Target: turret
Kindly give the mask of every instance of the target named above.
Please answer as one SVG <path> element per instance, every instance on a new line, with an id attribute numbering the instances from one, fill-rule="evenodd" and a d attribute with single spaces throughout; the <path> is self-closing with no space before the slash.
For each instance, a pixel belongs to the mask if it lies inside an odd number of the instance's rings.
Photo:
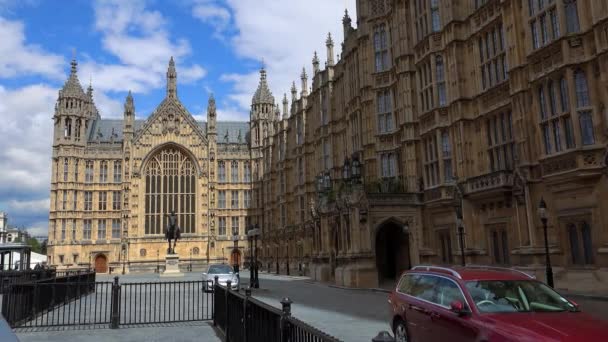
<path id="1" fill-rule="evenodd" d="M 284 97 L 282 102 L 283 106 L 283 112 L 285 116 L 288 111 L 288 103 L 289 105 L 288 100 L 285 92 Z"/>
<path id="2" fill-rule="evenodd" d="M 97 114 L 92 101 L 92 88 L 90 85 L 88 94 L 85 93 L 78 79 L 77 72 L 77 63 L 75 59 L 71 63 L 71 68 L 69 77 L 62 88 L 59 92 L 57 101 L 55 106 L 54 123 L 54 144 L 84 145 L 86 142 L 86 129 L 89 120 L 96 118 Z"/>
<path id="3" fill-rule="evenodd" d="M 348 11 L 349 10 L 345 9 L 345 13 L 342 21 L 343 23 L 343 30 L 344 36 L 344 40 L 345 42 L 350 32 L 353 30 L 352 25 L 352 21 L 348 13 Z"/>
<path id="4" fill-rule="evenodd" d="M 207 134 L 215 134 L 217 133 L 216 128 L 217 117 L 216 112 L 216 103 L 213 94 L 210 94 L 208 102 L 207 113 Z"/>
<path id="5" fill-rule="evenodd" d="M 326 41 L 327 53 L 327 66 L 334 66 L 334 52 L 333 47 L 334 49 L 334 43 L 331 36 L 331 33 L 328 33 L 328 37 Z"/>
<path id="6" fill-rule="evenodd" d="M 125 100 L 124 109 L 124 118 L 123 122 L 124 126 L 123 130 L 124 142 L 129 142 L 132 140 L 134 132 L 134 128 L 135 110 L 133 96 L 130 90 Z"/>
<path id="7" fill-rule="evenodd" d="M 297 99 L 297 91 L 295 83 L 295 82 L 296 81 L 292 82 L 291 92 L 292 98 L 292 103 L 296 103 L 295 102 Z"/>
<path id="8" fill-rule="evenodd" d="M 274 120 L 274 117 L 275 101 L 267 83 L 267 74 L 265 69 L 263 66 L 260 70 L 260 80 L 256 91 L 252 99 L 252 103 L 250 115 L 250 123 L 251 145 L 254 149 L 262 146 L 264 141 L 264 130 L 268 128 L 270 122 Z"/>
<path id="9" fill-rule="evenodd" d="M 301 80 L 301 87 L 302 85 L 301 95 L 302 97 L 306 97 L 307 95 L 307 88 L 308 90 L 307 81 L 307 76 L 305 68 L 302 69 Z"/>
<path id="10" fill-rule="evenodd" d="M 320 64 L 318 56 L 316 51 L 315 50 L 314 55 L 312 60 L 313 70 L 313 77 L 320 71 L 319 64 Z"/>
<path id="11" fill-rule="evenodd" d="M 173 57 L 171 57 L 169 63 L 168 69 L 166 74 L 167 80 L 167 95 L 165 95 L 169 98 L 176 98 L 177 96 L 177 86 L 176 81 L 177 75 L 175 67 L 175 65 Z"/>

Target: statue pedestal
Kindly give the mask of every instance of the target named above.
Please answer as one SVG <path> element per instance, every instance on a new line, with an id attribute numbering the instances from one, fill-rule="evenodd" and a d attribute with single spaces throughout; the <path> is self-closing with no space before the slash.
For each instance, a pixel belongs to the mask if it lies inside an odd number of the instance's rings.
<path id="1" fill-rule="evenodd" d="M 164 272 L 160 274 L 160 277 L 183 277 L 184 273 L 181 272 L 179 268 L 179 255 L 175 254 L 168 254 L 165 258 L 166 265 L 165 268 Z"/>

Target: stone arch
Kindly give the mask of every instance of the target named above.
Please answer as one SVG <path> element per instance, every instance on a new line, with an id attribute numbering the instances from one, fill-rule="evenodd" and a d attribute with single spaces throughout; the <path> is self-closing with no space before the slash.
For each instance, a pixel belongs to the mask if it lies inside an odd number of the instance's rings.
<path id="1" fill-rule="evenodd" d="M 189 157 L 195 168 L 197 175 L 201 174 L 201 168 L 198 159 L 189 149 L 182 145 L 172 142 L 168 142 L 159 145 L 151 149 L 145 156 L 142 160 L 139 170 L 139 174 L 143 175 L 145 170 L 148 165 L 150 161 L 156 154 L 165 149 L 172 148 L 179 149 L 183 153 Z"/>
<path id="2" fill-rule="evenodd" d="M 391 217 L 384 220 L 375 227 L 375 240 L 374 249 L 376 261 L 376 267 L 378 274 L 378 281 L 380 285 L 396 281 L 400 274 L 411 267 L 409 231 L 404 231 L 405 222 L 395 217 Z"/>

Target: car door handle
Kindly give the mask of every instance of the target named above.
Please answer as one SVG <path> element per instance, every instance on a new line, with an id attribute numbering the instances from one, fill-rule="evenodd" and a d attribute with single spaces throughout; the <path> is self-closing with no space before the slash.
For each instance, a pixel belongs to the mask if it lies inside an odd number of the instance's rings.
<path id="1" fill-rule="evenodd" d="M 435 312 L 430 312 L 430 318 L 433 320 L 442 318 L 441 317 L 441 315 L 439 313 Z"/>
<path id="2" fill-rule="evenodd" d="M 422 308 L 415 305 L 410 304 L 409 306 L 409 310 L 410 309 L 424 313 L 426 312 L 426 310 Z"/>

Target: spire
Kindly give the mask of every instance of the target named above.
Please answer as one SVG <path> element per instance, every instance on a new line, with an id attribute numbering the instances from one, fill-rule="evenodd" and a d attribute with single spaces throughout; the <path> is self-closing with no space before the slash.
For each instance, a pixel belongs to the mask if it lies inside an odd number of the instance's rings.
<path id="1" fill-rule="evenodd" d="M 207 132 L 210 133 L 215 133 L 216 131 L 216 104 L 215 99 L 213 93 L 210 93 L 209 95 L 207 111 Z"/>
<path id="2" fill-rule="evenodd" d="M 333 66 L 334 64 L 334 53 L 333 51 L 334 43 L 331 36 L 331 33 L 328 33 L 328 36 L 326 41 L 327 53 L 327 65 L 329 66 Z"/>
<path id="3" fill-rule="evenodd" d="M 171 56 L 166 76 L 167 76 L 167 97 L 169 97 L 173 98 L 177 97 L 177 88 L 176 81 L 177 75 L 174 61 L 173 56 Z"/>
<path id="4" fill-rule="evenodd" d="M 307 76 L 306 72 L 305 67 L 303 67 L 301 77 L 301 85 L 302 89 L 301 92 L 301 96 L 306 96 L 307 94 L 308 87 L 307 84 Z"/>
<path id="5" fill-rule="evenodd" d="M 352 29 L 352 21 L 348 13 L 348 11 L 349 10 L 345 9 L 345 14 L 342 21 L 343 22 L 344 38 L 345 42 L 348 35 Z"/>
<path id="6" fill-rule="evenodd" d="M 126 98 L 124 108 L 125 116 L 128 115 L 133 115 L 135 111 L 133 98 L 131 92 L 130 89 Z"/>
<path id="7" fill-rule="evenodd" d="M 320 64 L 318 56 L 316 51 L 315 50 L 314 55 L 312 60 L 313 70 L 313 76 L 317 74 L 319 71 L 319 64 Z"/>
<path id="8" fill-rule="evenodd" d="M 92 101 L 93 95 L 92 78 L 93 77 L 90 77 L 90 80 L 89 85 L 87 89 L 87 95 Z"/>
<path id="9" fill-rule="evenodd" d="M 274 104 L 274 99 L 270 90 L 267 83 L 267 75 L 266 71 L 263 66 L 260 70 L 260 81 L 257 89 L 254 95 L 252 100 L 252 104 Z"/>
<path id="10" fill-rule="evenodd" d="M 282 102 L 283 104 L 283 112 L 285 116 L 288 111 L 288 101 L 286 93 L 285 92 L 284 97 Z"/>
<path id="11" fill-rule="evenodd" d="M 279 107 L 279 104 L 276 104 L 275 107 L 275 111 L 276 121 L 280 121 L 281 119 L 281 111 Z M 288 117 L 285 114 L 284 113 L 283 116 L 284 119 Z"/>
<path id="12" fill-rule="evenodd" d="M 84 91 L 79 81 L 77 73 L 77 62 L 75 58 L 73 58 L 70 64 L 71 64 L 70 74 L 62 89 L 60 90 L 59 95 L 60 99 L 69 97 L 70 98 L 88 101 L 89 97 Z M 92 88 L 91 93 L 92 95 Z"/>
<path id="13" fill-rule="evenodd" d="M 297 91 L 295 83 L 295 82 L 296 81 L 292 82 L 291 92 L 292 96 L 292 103 L 294 103 L 297 99 Z"/>

